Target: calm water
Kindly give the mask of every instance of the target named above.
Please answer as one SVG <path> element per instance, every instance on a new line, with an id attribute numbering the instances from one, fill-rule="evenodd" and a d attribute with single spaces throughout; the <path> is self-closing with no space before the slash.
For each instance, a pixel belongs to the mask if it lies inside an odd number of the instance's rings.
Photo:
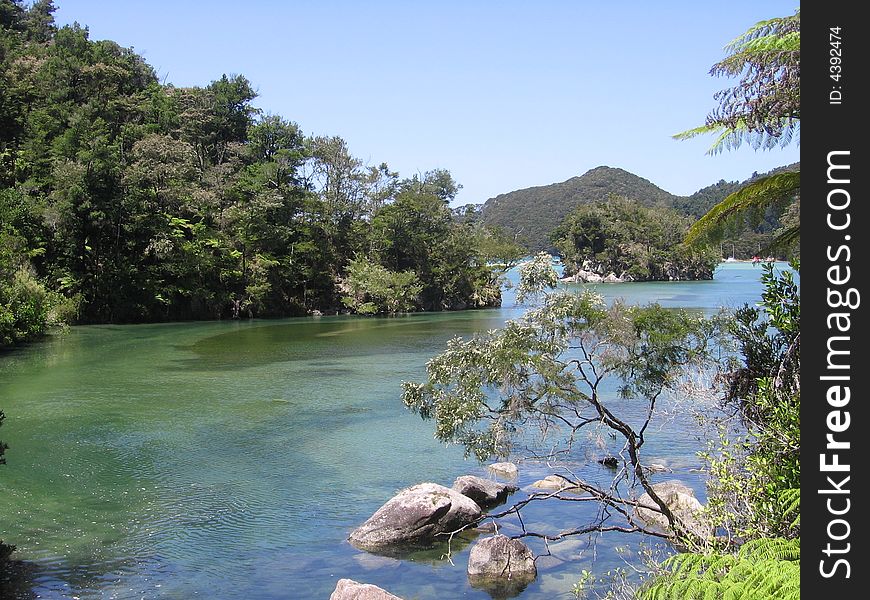
<path id="1" fill-rule="evenodd" d="M 467 549 L 454 546 L 453 563 L 441 559 L 443 548 L 396 561 L 359 552 L 344 541 L 348 533 L 400 488 L 424 480 L 449 485 L 457 475 L 486 473 L 475 461 L 465 461 L 459 448 L 442 446 L 432 439 L 432 425 L 406 412 L 399 401 L 401 380 L 422 380 L 426 360 L 442 349 L 448 338 L 492 328 L 521 313 L 507 292 L 504 309 L 379 319 L 342 317 L 269 321 L 78 327 L 46 341 L 0 356 L 0 406 L 8 416 L 0 435 L 9 445 L 7 466 L 0 468 L 0 537 L 18 546 L 19 574 L 0 587 L 0 597 L 69 598 L 328 598 L 339 577 L 375 583 L 406 599 L 489 598 L 466 584 Z M 760 268 L 745 264 L 725 264 L 709 282 L 637 283 L 596 286 L 605 297 L 709 309 L 758 301 Z M 569 590 L 583 568 L 599 572 L 620 564 L 613 549 L 617 545 L 635 546 L 638 538 L 608 537 L 593 548 L 585 538 L 552 545 L 552 556 L 540 559 L 538 578 L 520 598 L 573 598 Z M 647 459 L 663 461 L 704 496 L 695 453 L 699 446 L 689 418 L 664 420 L 646 453 Z M 538 505 L 524 514 L 527 527 L 550 531 L 584 522 L 583 509 L 573 506 Z M 545 465 L 523 462 L 518 483 L 522 488 L 549 472 Z M 587 448 L 571 459 L 581 475 L 595 478 L 599 464 L 585 464 L 592 451 Z"/>

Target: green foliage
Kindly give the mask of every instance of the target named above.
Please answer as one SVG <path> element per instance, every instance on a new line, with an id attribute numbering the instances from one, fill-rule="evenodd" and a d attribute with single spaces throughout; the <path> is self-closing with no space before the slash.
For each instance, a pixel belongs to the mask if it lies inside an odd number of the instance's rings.
<path id="1" fill-rule="evenodd" d="M 33 339 L 45 333 L 51 322 L 52 295 L 39 283 L 27 269 L 21 268 L 12 273 L 11 281 L 0 283 L 0 348 Z"/>
<path id="2" fill-rule="evenodd" d="M 498 279 L 479 246 L 480 239 L 473 224 L 458 222 L 439 195 L 407 189 L 397 195 L 395 201 L 378 210 L 372 219 L 373 237 L 377 246 L 376 253 L 382 265 L 389 270 L 399 272 L 413 269 L 423 286 L 420 294 L 420 307 L 424 310 L 446 310 L 492 306 L 500 304 L 500 289 Z"/>
<path id="3" fill-rule="evenodd" d="M 675 139 L 686 139 L 715 132 L 718 136 L 709 152 L 715 153 L 725 149 L 734 149 L 748 141 L 755 149 L 787 145 L 798 139 L 800 120 L 800 9 L 792 16 L 772 19 L 757 23 L 727 46 L 728 57 L 713 66 L 710 74 L 740 78 L 735 85 L 716 94 L 720 106 L 708 116 L 705 125 L 675 135 Z M 724 228 L 756 219 L 772 207 L 781 209 L 798 198 L 800 186 L 800 169 L 756 180 L 730 195 L 710 210 L 690 230 L 686 243 L 695 243 L 700 240 L 721 239 Z M 769 247 L 791 250 L 799 243 L 799 225 L 792 223 L 780 231 Z"/>
<path id="4" fill-rule="evenodd" d="M 603 276 L 614 273 L 621 277 L 640 280 L 710 279 L 719 257 L 712 249 L 688 249 L 680 243 L 691 222 L 668 209 L 646 207 L 636 202 L 617 197 L 613 197 L 605 201 L 581 205 L 572 212 L 554 232 L 553 238 L 563 257 L 566 275 L 571 275 L 581 270 Z"/>
<path id="5" fill-rule="evenodd" d="M 768 148 L 791 143 L 799 133 L 800 109 L 800 10 L 795 15 L 760 21 L 726 46 L 728 57 L 713 65 L 711 75 L 740 78 L 735 85 L 716 94 L 715 99 L 719 101 L 719 107 L 708 116 L 705 125 L 677 134 L 676 139 L 687 139 L 697 135 L 714 133 L 719 135 L 709 153 L 736 148 L 746 141 L 756 148 Z"/>
<path id="6" fill-rule="evenodd" d="M 740 414 L 746 433 L 730 440 L 725 439 L 720 447 L 708 456 L 711 472 L 709 509 L 717 520 L 725 525 L 733 535 L 744 537 L 773 536 L 794 537 L 799 531 L 799 523 L 793 520 L 794 490 L 800 488 L 800 291 L 791 271 L 776 272 L 772 265 L 766 265 L 762 277 L 764 290 L 759 307 L 746 306 L 738 310 L 731 329 L 743 357 L 743 364 L 732 373 L 725 402 Z"/>
<path id="7" fill-rule="evenodd" d="M 525 248 L 517 242 L 515 238 L 502 229 L 497 227 L 479 226 L 474 228 L 478 250 L 483 260 L 505 273 L 518 264 L 527 254 Z"/>
<path id="8" fill-rule="evenodd" d="M 446 203 L 452 200 L 463 186 L 453 179 L 451 174 L 445 169 L 434 169 L 421 175 L 415 174 L 411 178 L 403 180 L 399 185 L 399 191 L 420 194 L 434 195 Z"/>
<path id="9" fill-rule="evenodd" d="M 704 234 L 701 239 L 712 243 L 719 242 L 723 258 L 732 256 L 736 258 L 748 259 L 754 256 L 764 256 L 774 254 L 779 257 L 787 256 L 788 249 L 795 253 L 796 249 L 785 233 L 799 222 L 799 199 L 783 209 L 781 202 L 774 202 L 763 209 L 751 209 L 746 216 L 736 215 L 713 228 L 710 234 Z M 674 209 L 696 221 L 702 217 L 715 206 L 743 187 L 754 183 L 769 176 L 788 171 L 800 170 L 800 163 L 795 163 L 760 174 L 756 173 L 744 182 L 727 182 L 722 180 L 674 203 Z M 697 229 L 697 223 L 689 230 Z"/>
<path id="10" fill-rule="evenodd" d="M 524 303 L 531 298 L 536 298 L 556 288 L 558 281 L 558 277 L 552 266 L 552 258 L 547 252 L 541 252 L 519 267 L 519 283 L 517 291 L 517 302 Z"/>
<path id="11" fill-rule="evenodd" d="M 42 248 L 28 249 L 25 236 L 32 226 L 33 216 L 19 196 L 0 189 L 0 348 L 35 339 L 46 332 L 53 325 L 63 321 L 66 303 L 60 294 L 49 291 L 35 275 L 32 260 L 39 258 L 43 252 Z"/>
<path id="12" fill-rule="evenodd" d="M 794 202 L 800 190 L 800 170 L 778 173 L 757 180 L 732 193 L 710 210 L 691 226 L 685 238 L 686 244 L 693 244 L 702 239 L 721 239 L 723 230 L 742 226 L 746 222 L 759 222 L 770 208 L 782 210 L 787 204 Z M 789 228 L 768 243 L 768 246 L 789 246 L 795 241 L 793 228 Z"/>
<path id="13" fill-rule="evenodd" d="M 453 338 L 445 351 L 428 362 L 426 383 L 403 383 L 403 401 L 411 410 L 434 422 L 436 439 L 463 444 L 467 452 L 481 459 L 509 454 L 513 434 L 536 422 L 544 428 L 562 423 L 571 432 L 597 421 L 612 425 L 633 444 L 643 437 L 602 406 L 601 380 L 615 378 L 624 397 L 641 397 L 653 404 L 664 389 L 675 382 L 681 368 L 704 358 L 708 340 L 715 335 L 715 324 L 688 312 L 666 310 L 657 305 L 634 307 L 618 302 L 607 308 L 597 295 L 587 291 L 581 294 L 545 293 L 540 305 L 517 320 L 507 322 L 504 328 L 468 339 Z M 525 298 L 538 295 L 556 282 L 545 252 L 523 268 L 519 296 Z M 572 358 L 579 348 L 584 361 Z"/>
<path id="14" fill-rule="evenodd" d="M 717 449 L 707 457 L 710 467 L 707 513 L 733 537 L 749 540 L 735 553 L 724 550 L 698 554 L 679 554 L 664 562 L 662 571 L 639 595 L 640 600 L 715 599 L 777 600 L 800 597 L 800 293 L 791 271 L 776 273 L 770 264 L 763 271 L 764 292 L 758 308 L 746 306 L 738 312 L 731 330 L 740 346 L 744 364 L 733 373 L 725 403 L 739 410 L 746 433 L 734 439 L 725 432 Z"/>
<path id="15" fill-rule="evenodd" d="M 413 271 L 396 272 L 388 270 L 364 257 L 358 257 L 348 265 L 345 286 L 349 293 L 342 298 L 343 303 L 352 310 L 361 314 L 387 313 L 391 314 L 410 311 L 417 306 L 417 297 L 423 289 Z"/>
<path id="16" fill-rule="evenodd" d="M 745 543 L 736 554 L 715 553 L 703 554 L 678 554 L 663 563 L 664 572 L 638 594 L 640 600 L 800 600 L 800 539 L 764 538 Z"/>
<path id="17" fill-rule="evenodd" d="M 60 316 L 61 297 L 72 302 L 65 314 L 80 323 L 284 316 L 342 310 L 340 283 L 355 256 L 368 256 L 390 272 L 416 271 L 424 286 L 417 308 L 436 310 L 496 305 L 500 300 L 497 280 L 481 246 L 486 236 L 474 234 L 445 205 L 461 187 L 444 168 L 402 179 L 385 164 L 369 167 L 353 155 L 340 137 L 306 137 L 296 123 L 254 108 L 256 92 L 244 75 L 223 75 L 204 87 L 163 86 L 141 56 L 110 41 L 93 41 L 82 26 L 55 27 L 50 1 L 29 6 L 4 0 L 0 36 L 0 268 L 5 276 L 0 296 L 0 339 L 4 344 L 37 334 L 47 316 Z M 383 227 L 391 214 L 412 222 L 407 213 L 419 209 L 423 212 L 408 232 Z"/>

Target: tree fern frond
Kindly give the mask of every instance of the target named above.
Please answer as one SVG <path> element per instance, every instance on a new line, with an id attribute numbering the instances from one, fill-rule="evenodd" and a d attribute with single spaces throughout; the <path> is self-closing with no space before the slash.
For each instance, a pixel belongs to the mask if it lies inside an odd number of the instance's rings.
<path id="1" fill-rule="evenodd" d="M 742 42 L 739 46 L 735 46 L 735 49 L 739 48 L 739 53 L 756 54 L 763 52 L 791 52 L 800 50 L 800 32 L 791 32 L 783 35 L 770 34 Z"/>
<path id="2" fill-rule="evenodd" d="M 772 254 L 774 251 L 791 249 L 797 245 L 800 239 L 800 224 L 780 230 L 775 236 L 760 252 L 760 254 Z"/>
<path id="3" fill-rule="evenodd" d="M 711 125 L 703 125 L 698 127 L 697 127 L 672 135 L 672 138 L 680 141 L 690 139 L 702 135 L 720 132 L 722 127 L 719 127 Z"/>
<path id="4" fill-rule="evenodd" d="M 800 16 L 800 11 L 798 8 L 793 16 L 781 17 L 777 17 L 760 21 L 731 41 L 725 46 L 725 50 L 729 52 L 733 52 L 743 48 L 752 41 L 759 39 L 763 39 L 778 35 L 783 37 L 795 33 L 794 28 L 799 30 Z"/>
<path id="5" fill-rule="evenodd" d="M 800 525 L 800 488 L 784 489 L 779 495 L 779 501 L 782 507 L 783 515 L 787 517 L 795 515 L 795 519 L 792 523 L 792 528 Z M 781 234 L 781 236 L 786 234 Z"/>
<path id="6" fill-rule="evenodd" d="M 685 243 L 691 245 L 703 239 L 715 237 L 714 233 L 732 219 L 753 210 L 762 211 L 775 204 L 793 199 L 800 189 L 800 171 L 791 171 L 776 174 L 757 180 L 745 186 L 727 197 L 709 211 L 690 228 L 686 236 Z"/>
<path id="7" fill-rule="evenodd" d="M 778 147 L 784 147 L 796 141 L 799 145 L 800 121 L 792 119 L 783 119 L 778 128 L 780 132 L 778 135 L 771 135 L 764 130 L 752 129 L 743 120 L 739 120 L 735 125 L 730 125 L 713 121 L 707 124 L 680 132 L 671 136 L 674 140 L 682 141 L 703 135 L 716 135 L 715 139 L 706 152 L 707 155 L 715 155 L 727 150 L 734 150 L 746 143 L 756 150 L 763 149 L 772 149 Z"/>
<path id="8" fill-rule="evenodd" d="M 759 538 L 745 543 L 740 549 L 738 553 L 738 558 L 747 561 L 771 560 L 782 561 L 796 561 L 800 560 L 800 538 L 793 539 L 775 538 Z"/>
<path id="9" fill-rule="evenodd" d="M 800 539 L 791 540 L 780 538 L 763 538 L 747 542 L 736 555 L 715 553 L 709 554 L 682 554 L 671 557 L 661 564 L 665 571 L 639 592 L 638 599 L 643 600 L 800 600 Z"/>

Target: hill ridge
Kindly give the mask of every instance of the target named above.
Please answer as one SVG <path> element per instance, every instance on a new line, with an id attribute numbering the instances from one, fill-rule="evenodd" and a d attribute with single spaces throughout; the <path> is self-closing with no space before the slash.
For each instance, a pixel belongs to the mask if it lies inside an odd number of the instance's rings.
<path id="1" fill-rule="evenodd" d="M 696 218 L 744 184 L 764 174 L 755 174 L 743 182 L 730 182 L 723 179 L 702 188 L 688 196 L 679 196 L 666 191 L 649 180 L 619 167 L 599 165 L 578 176 L 559 182 L 519 189 L 494 196 L 479 206 L 480 219 L 486 224 L 497 226 L 516 236 L 527 245 L 530 251 L 546 250 L 553 248 L 548 237 L 570 211 L 580 204 L 603 200 L 614 194 L 635 200 L 646 206 L 664 206 L 675 209 L 682 214 Z M 770 173 L 796 168 L 799 162 L 774 169 Z"/>

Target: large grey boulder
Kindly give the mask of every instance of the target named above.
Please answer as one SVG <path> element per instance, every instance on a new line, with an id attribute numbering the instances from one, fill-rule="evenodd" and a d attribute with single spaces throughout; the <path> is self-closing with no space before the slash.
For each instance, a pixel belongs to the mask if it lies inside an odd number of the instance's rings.
<path id="1" fill-rule="evenodd" d="M 473 546 L 470 552 L 467 570 L 469 582 L 473 587 L 485 589 L 493 595 L 500 597 L 509 597 L 517 594 L 536 578 L 537 572 L 534 556 L 529 548 L 521 541 L 500 534 L 480 540 Z"/>
<path id="2" fill-rule="evenodd" d="M 434 483 L 422 483 L 404 489 L 382 506 L 364 523 L 350 534 L 349 541 L 358 548 L 374 552 L 383 551 L 398 546 L 429 545 L 436 540 L 437 535 L 455 531 L 478 520 L 483 512 L 474 501 L 458 492 Z"/>
<path id="3" fill-rule="evenodd" d="M 402 599 L 376 586 L 369 584 L 360 583 L 350 579 L 340 579 L 337 583 L 336 587 L 329 600 L 402 600 Z"/>
<path id="4" fill-rule="evenodd" d="M 452 489 L 470 498 L 482 508 L 487 508 L 498 505 L 505 501 L 510 494 L 518 490 L 517 486 L 509 484 L 505 484 L 491 480 L 469 475 L 465 475 L 457 478 L 454 482 Z"/>
<path id="5" fill-rule="evenodd" d="M 664 502 L 675 516 L 683 522 L 689 532 L 699 537 L 708 537 L 712 535 L 713 529 L 703 518 L 703 506 L 695 496 L 694 490 L 678 480 L 670 480 L 651 485 L 654 491 Z M 644 523 L 662 532 L 673 533 L 666 516 L 660 512 L 638 506 L 635 513 Z M 654 507 L 658 507 L 647 492 L 638 498 L 639 504 Z"/>

